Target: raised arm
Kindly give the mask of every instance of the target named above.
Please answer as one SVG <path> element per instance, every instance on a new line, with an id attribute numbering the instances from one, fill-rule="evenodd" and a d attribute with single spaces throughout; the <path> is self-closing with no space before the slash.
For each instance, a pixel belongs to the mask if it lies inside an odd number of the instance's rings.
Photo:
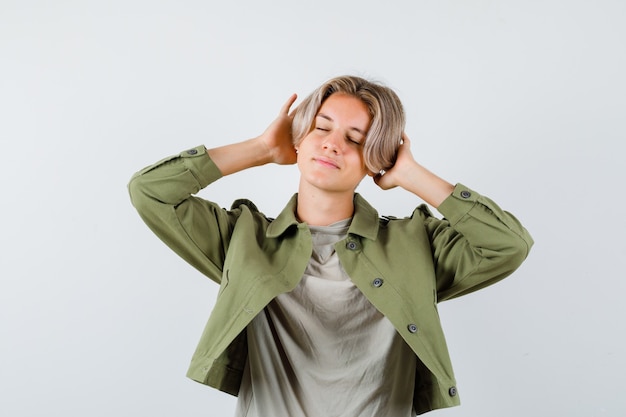
<path id="1" fill-rule="evenodd" d="M 278 116 L 262 134 L 255 138 L 209 150 L 202 146 L 187 150 L 158 162 L 139 171 L 132 178 L 129 184 L 131 201 L 144 221 L 158 237 L 185 260 L 216 282 L 220 282 L 225 254 L 229 244 L 233 226 L 241 212 L 239 208 L 224 210 L 220 205 L 195 196 L 200 190 L 221 177 L 244 169 L 269 163 L 289 164 L 295 162 L 296 157 L 291 138 L 291 116 L 288 111 L 296 98 L 294 94 L 282 107 Z"/>
<path id="2" fill-rule="evenodd" d="M 445 219 L 437 219 L 429 214 L 425 219 L 425 229 L 429 236 L 435 268 L 439 301 L 456 297 L 472 292 L 501 280 L 516 270 L 526 258 L 533 244 L 533 240 L 529 233 L 512 214 L 500 208 L 496 203 L 461 184 L 454 186 L 426 169 L 415 161 L 410 151 L 410 142 L 404 134 L 403 143 L 400 147 L 395 165 L 387 172 L 373 179 L 383 190 L 399 186 L 413 193 L 443 214 Z M 423 214 L 425 209 L 419 209 L 415 212 Z"/>

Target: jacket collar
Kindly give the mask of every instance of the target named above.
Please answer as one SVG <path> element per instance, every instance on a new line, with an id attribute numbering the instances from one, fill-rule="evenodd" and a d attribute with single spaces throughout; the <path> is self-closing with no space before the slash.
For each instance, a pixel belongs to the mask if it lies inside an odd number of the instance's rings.
<path id="1" fill-rule="evenodd" d="M 377 211 L 359 194 L 355 192 L 354 201 L 355 211 L 348 233 L 358 235 L 372 240 L 376 240 L 379 224 L 379 220 Z M 299 223 L 295 215 L 297 203 L 297 194 L 294 194 L 285 207 L 278 216 L 267 228 L 266 235 L 269 239 L 278 237 L 284 233 L 292 226 L 303 227 L 304 223 Z"/>

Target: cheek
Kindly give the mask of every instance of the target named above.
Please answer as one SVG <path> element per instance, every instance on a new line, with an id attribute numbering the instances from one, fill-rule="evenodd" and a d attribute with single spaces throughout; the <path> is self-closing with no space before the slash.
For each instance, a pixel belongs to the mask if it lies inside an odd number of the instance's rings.
<path id="1" fill-rule="evenodd" d="M 311 142 L 315 141 L 314 140 L 312 133 L 308 133 L 310 134 L 305 135 L 298 143 L 294 145 L 296 148 L 302 150 L 306 150 L 306 148 L 311 146 Z"/>
<path id="2" fill-rule="evenodd" d="M 352 155 L 350 155 L 350 162 L 351 166 L 353 166 L 355 170 L 357 170 L 364 175 L 368 173 L 362 154 L 362 152 L 358 151 L 360 152 L 356 152 Z"/>

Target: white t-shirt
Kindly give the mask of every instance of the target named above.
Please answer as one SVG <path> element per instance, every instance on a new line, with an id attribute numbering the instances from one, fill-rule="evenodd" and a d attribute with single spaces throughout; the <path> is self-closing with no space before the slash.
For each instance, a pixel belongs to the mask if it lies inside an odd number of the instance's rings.
<path id="1" fill-rule="evenodd" d="M 407 417 L 415 415 L 412 408 L 416 363 L 416 357 L 387 319 L 376 310 L 345 273 L 334 250 L 334 244 L 345 237 L 350 223 L 349 219 L 324 227 L 310 227 L 313 241 L 313 253 L 304 275 L 296 288 L 291 292 L 279 295 L 248 325 L 248 360 L 239 395 L 236 417 Z"/>

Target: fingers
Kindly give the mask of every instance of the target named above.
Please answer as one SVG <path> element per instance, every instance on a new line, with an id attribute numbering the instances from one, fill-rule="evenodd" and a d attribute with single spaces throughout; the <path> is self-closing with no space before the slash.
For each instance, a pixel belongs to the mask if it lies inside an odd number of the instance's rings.
<path id="1" fill-rule="evenodd" d="M 282 115 L 289 115 L 289 111 L 291 107 L 297 98 L 297 94 L 293 93 L 289 98 L 282 107 L 280 111 L 281 116 Z"/>
<path id="2" fill-rule="evenodd" d="M 398 149 L 397 158 L 404 158 L 406 159 L 408 157 L 412 158 L 411 146 L 411 142 L 406 133 L 403 133 L 399 148 Z"/>
<path id="3" fill-rule="evenodd" d="M 375 184 L 379 187 L 384 190 L 387 190 L 395 187 L 395 184 L 392 183 L 390 179 L 386 176 L 387 172 L 381 171 L 381 173 L 379 173 L 373 176 L 373 180 Z"/>
<path id="4" fill-rule="evenodd" d="M 375 174 L 377 175 L 373 175 L 372 178 L 373 182 L 377 185 L 379 185 L 379 180 L 380 174 Z"/>

